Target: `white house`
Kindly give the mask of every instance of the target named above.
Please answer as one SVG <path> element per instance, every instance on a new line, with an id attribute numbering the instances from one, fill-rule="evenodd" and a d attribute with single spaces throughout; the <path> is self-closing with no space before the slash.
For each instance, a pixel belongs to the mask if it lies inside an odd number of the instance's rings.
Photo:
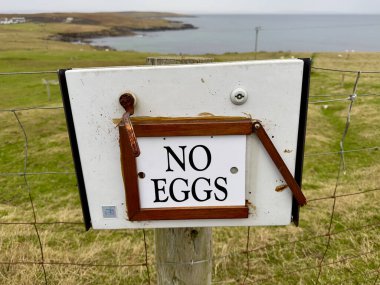
<path id="1" fill-rule="evenodd" d="M 25 17 L 14 17 L 10 18 L 1 18 L 0 20 L 0 24 L 12 24 L 25 23 L 26 21 Z"/>

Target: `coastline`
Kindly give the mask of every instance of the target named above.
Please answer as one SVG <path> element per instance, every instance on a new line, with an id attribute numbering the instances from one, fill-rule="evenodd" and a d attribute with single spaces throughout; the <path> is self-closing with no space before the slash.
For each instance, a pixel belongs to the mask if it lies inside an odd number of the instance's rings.
<path id="1" fill-rule="evenodd" d="M 177 30 L 198 29 L 194 25 L 177 20 L 177 18 L 195 17 L 192 15 L 187 15 L 174 13 L 158 12 L 109 12 L 87 13 L 76 12 L 70 13 L 58 13 L 54 12 L 50 13 L 24 14 L 0 14 L 0 17 L 23 17 L 26 21 L 25 25 L 32 24 L 41 25 L 45 29 L 48 25 L 51 30 L 44 38 L 48 40 L 73 43 L 88 44 L 95 38 L 109 37 L 130 36 L 136 35 L 140 32 L 148 32 Z M 92 46 L 98 49 L 113 49 L 113 48 L 101 46 Z"/>
<path id="2" fill-rule="evenodd" d="M 49 36 L 49 40 L 61 41 L 65 42 L 78 43 L 90 44 L 92 39 L 97 38 L 108 37 L 131 36 L 136 36 L 140 32 L 152 32 L 165 31 L 182 30 L 197 29 L 199 28 L 191 24 L 178 21 L 174 21 L 168 20 L 168 25 L 155 26 L 143 28 L 138 28 L 136 29 L 125 26 L 117 26 L 102 30 L 98 31 L 78 32 L 60 32 L 53 35 Z M 114 50 L 116 49 L 106 46 L 97 46 L 93 45 L 94 47 L 102 49 L 107 49 Z"/>
<path id="3" fill-rule="evenodd" d="M 85 32 L 79 32 L 57 33 L 56 35 L 52 35 L 49 39 L 70 42 L 80 41 L 84 42 L 89 39 L 94 38 L 107 37 L 128 36 L 132 36 L 137 35 L 137 32 L 145 32 L 164 31 L 177 30 L 198 29 L 191 24 L 181 23 L 181 26 L 164 26 L 150 27 L 142 29 L 141 28 L 137 29 L 131 29 L 128 27 L 118 26 L 120 27 L 112 27 L 109 29 L 99 31 Z"/>
<path id="4" fill-rule="evenodd" d="M 110 46 L 104 45 L 96 45 L 92 44 L 92 39 L 107 37 L 131 36 L 137 36 L 139 32 L 152 32 L 167 31 L 180 30 L 199 29 L 191 24 L 183 23 L 181 27 L 155 27 L 144 29 L 134 29 L 132 30 L 127 28 L 125 29 L 119 27 L 113 28 L 106 30 L 90 32 L 76 33 L 58 33 L 54 35 L 48 37 L 48 40 L 67 42 L 75 44 L 86 44 L 90 45 L 94 48 L 100 50 L 110 50 L 115 51 L 118 50 Z"/>

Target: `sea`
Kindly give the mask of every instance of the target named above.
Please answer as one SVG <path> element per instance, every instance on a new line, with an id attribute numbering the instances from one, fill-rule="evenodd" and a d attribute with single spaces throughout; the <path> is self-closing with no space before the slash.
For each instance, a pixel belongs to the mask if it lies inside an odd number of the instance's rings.
<path id="1" fill-rule="evenodd" d="M 208 53 L 221 54 L 231 52 L 241 52 L 264 51 L 319 52 L 327 51 L 342 52 L 365 51 L 380 51 L 380 15 L 253 15 L 195 15 L 190 17 L 176 18 L 170 18 L 170 20 L 180 21 L 194 25 L 198 29 L 172 31 L 138 32 L 136 36 L 108 37 L 93 39 L 91 45 L 108 46 L 118 50 L 132 50 L 136 51 L 181 54 L 204 54 Z"/>

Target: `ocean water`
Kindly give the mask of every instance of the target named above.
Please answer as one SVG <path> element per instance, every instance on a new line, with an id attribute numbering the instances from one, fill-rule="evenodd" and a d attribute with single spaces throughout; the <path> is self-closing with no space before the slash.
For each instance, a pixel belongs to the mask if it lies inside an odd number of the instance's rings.
<path id="1" fill-rule="evenodd" d="M 197 15 L 193 17 L 179 18 L 172 19 L 192 24 L 199 28 L 194 30 L 165 31 L 153 32 L 141 32 L 137 36 L 127 37 L 109 37 L 93 39 L 92 44 L 109 46 L 119 50 L 129 50 L 181 54 L 193 54 L 239 52 L 249 52 L 255 50 L 255 27 L 261 26 L 258 37 L 258 51 L 303 51 L 307 52 L 328 51 L 343 52 L 347 50 L 364 51 L 380 51 L 380 15 Z"/>

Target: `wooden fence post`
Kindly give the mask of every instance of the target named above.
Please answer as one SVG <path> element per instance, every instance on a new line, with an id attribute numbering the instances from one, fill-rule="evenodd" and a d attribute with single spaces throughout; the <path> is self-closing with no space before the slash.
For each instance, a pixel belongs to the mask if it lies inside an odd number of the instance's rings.
<path id="1" fill-rule="evenodd" d="M 206 285 L 211 284 L 212 270 L 212 228 L 165 228 L 155 230 L 155 249 L 157 276 L 157 283 L 160 285 L 169 285 L 173 284 L 180 285 Z M 147 64 L 152 65 L 179 64 L 204 63 L 213 61 L 213 58 L 187 57 L 150 57 L 146 59 Z"/>

